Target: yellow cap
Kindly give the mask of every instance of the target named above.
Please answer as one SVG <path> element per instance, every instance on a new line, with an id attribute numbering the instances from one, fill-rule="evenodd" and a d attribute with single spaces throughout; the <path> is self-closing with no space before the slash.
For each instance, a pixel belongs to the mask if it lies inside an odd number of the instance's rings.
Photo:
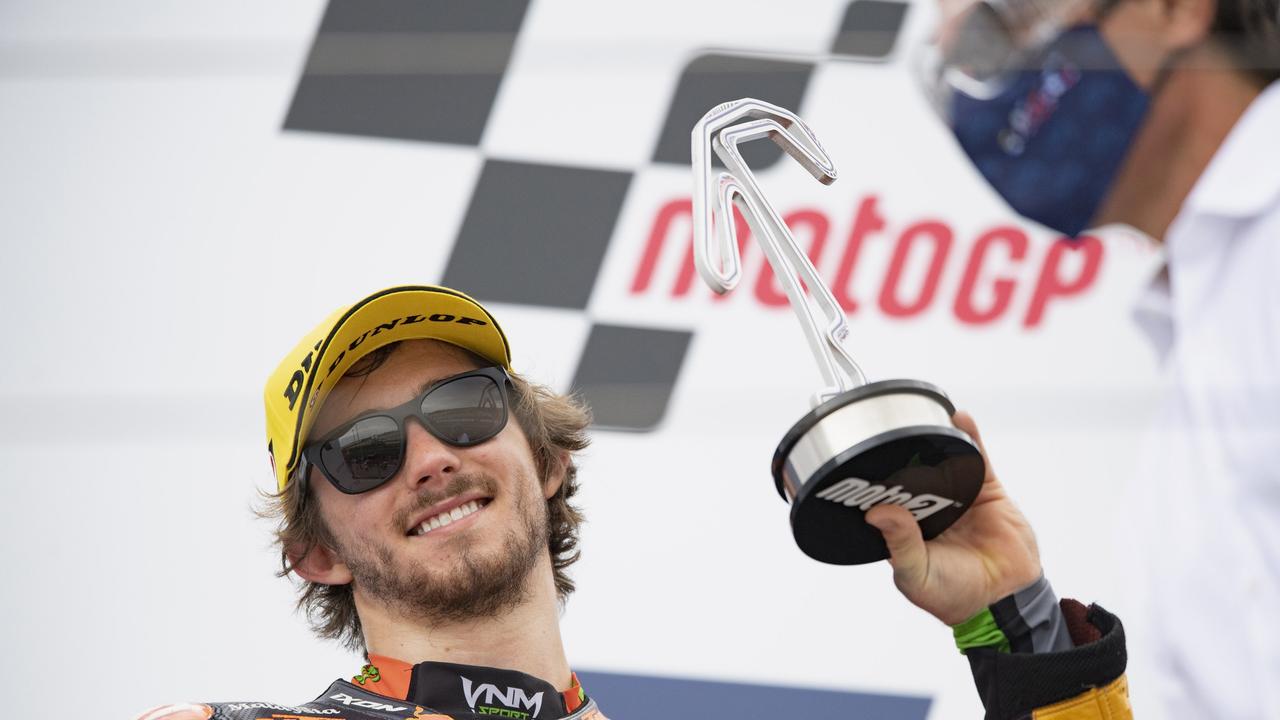
<path id="1" fill-rule="evenodd" d="M 510 371 L 510 351 L 505 335 L 491 314 L 475 300 L 456 290 L 432 286 L 401 286 L 384 289 L 335 312 L 301 340 L 272 373 L 264 390 L 269 452 L 279 491 L 284 489 L 301 456 L 301 447 L 323 402 L 336 383 L 357 360 L 380 347 L 402 340 L 434 339 L 460 346 Z"/>

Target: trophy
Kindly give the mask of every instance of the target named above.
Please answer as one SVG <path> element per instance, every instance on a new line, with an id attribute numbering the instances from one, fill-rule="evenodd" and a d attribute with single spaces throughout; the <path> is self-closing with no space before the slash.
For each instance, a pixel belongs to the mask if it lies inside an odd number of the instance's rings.
<path id="1" fill-rule="evenodd" d="M 895 503 L 913 514 L 926 540 L 934 538 L 961 517 L 979 493 L 985 472 L 984 459 L 971 439 L 951 424 L 954 407 L 942 389 L 923 381 L 897 379 L 869 383 L 845 346 L 850 331 L 842 309 L 761 189 L 737 148 L 743 142 L 769 137 L 824 185 L 833 183 L 837 176 L 832 162 L 809 127 L 789 110 L 749 97 L 717 106 L 703 116 L 692 132 L 694 251 L 699 275 L 718 294 L 730 292 L 741 279 L 741 260 L 733 213 L 735 205 L 746 220 L 795 311 L 826 385 L 811 397 L 812 411 L 796 422 L 779 443 L 771 465 L 777 492 L 791 504 L 790 521 L 796 543 L 804 553 L 821 562 L 845 565 L 875 562 L 890 556 L 880 532 L 865 521 L 865 513 L 875 505 Z M 716 172 L 711 165 L 713 149 L 729 172 Z"/>

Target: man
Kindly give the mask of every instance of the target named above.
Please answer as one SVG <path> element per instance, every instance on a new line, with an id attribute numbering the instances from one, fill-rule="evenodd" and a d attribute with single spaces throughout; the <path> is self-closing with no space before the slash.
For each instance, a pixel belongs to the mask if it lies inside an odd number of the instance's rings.
<path id="1" fill-rule="evenodd" d="M 1166 262 L 1138 307 L 1138 318 L 1161 356 L 1170 381 L 1128 502 L 1138 558 L 1130 562 L 1140 598 L 1129 618 L 1138 626 L 1138 667 L 1153 674 L 1145 691 L 1160 699 L 1157 717 L 1280 718 L 1280 622 L 1280 467 L 1272 458 L 1280 433 L 1280 141 L 1280 0 L 1010 0 L 949 4 L 930 86 L 961 146 L 996 191 L 1019 213 L 1070 236 L 1104 224 L 1126 223 L 1162 243 Z"/>
<path id="2" fill-rule="evenodd" d="M 144 720 L 242 720 L 340 717 L 350 720 L 500 716 L 541 720 L 601 718 L 598 708 L 571 671 L 559 632 L 557 611 L 573 585 L 563 571 L 574 562 L 579 513 L 569 502 L 578 487 L 573 453 L 584 448 L 588 414 L 577 402 L 530 383 L 512 371 L 510 348 L 495 319 L 475 301 L 454 289 L 406 285 L 378 292 L 334 313 L 299 343 L 272 375 L 265 390 L 269 446 L 279 492 L 271 497 L 285 569 L 303 579 L 301 601 L 319 634 L 364 650 L 369 661 L 352 680 L 336 680 L 315 700 L 295 706 L 259 702 L 166 706 L 143 714 Z M 989 469 L 983 490 L 964 517 L 945 534 L 926 544 L 910 512 L 896 505 L 877 506 L 867 516 L 885 535 L 893 554 L 896 583 L 908 599 L 953 627 L 958 648 L 967 653 L 990 718 L 1055 717 L 1128 717 L 1123 630 L 1113 615 L 1069 601 L 1058 603 L 1043 576 L 1032 531 Z M 978 440 L 973 421 L 961 413 L 955 423 Z"/>

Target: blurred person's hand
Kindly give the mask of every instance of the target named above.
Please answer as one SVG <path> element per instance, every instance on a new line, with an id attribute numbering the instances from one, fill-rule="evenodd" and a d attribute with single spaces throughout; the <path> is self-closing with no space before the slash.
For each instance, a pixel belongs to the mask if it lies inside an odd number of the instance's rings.
<path id="1" fill-rule="evenodd" d="M 866 521 L 881 531 L 891 554 L 895 585 L 913 603 L 948 625 L 959 624 L 999 600 L 1035 582 L 1042 575 L 1037 543 L 1031 527 L 997 479 L 975 423 L 967 413 L 961 412 L 952 417 L 954 424 L 973 438 L 982 452 L 987 467 L 981 490 L 968 511 L 947 530 L 932 540 L 925 543 L 918 524 L 908 510 L 896 504 L 878 505 L 867 512 Z"/>

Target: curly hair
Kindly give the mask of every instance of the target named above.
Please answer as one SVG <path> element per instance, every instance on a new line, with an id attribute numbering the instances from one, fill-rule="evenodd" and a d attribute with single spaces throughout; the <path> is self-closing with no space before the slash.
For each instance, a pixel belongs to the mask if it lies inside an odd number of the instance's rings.
<path id="1" fill-rule="evenodd" d="M 577 468 L 572 456 L 589 446 L 586 430 L 591 420 L 589 409 L 577 398 L 558 394 L 511 371 L 513 413 L 528 440 L 540 481 L 558 469 L 562 454 L 570 453 L 562 484 L 554 496 L 547 500 L 548 544 L 557 594 L 562 603 L 576 587 L 566 570 L 579 559 L 578 534 L 584 515 L 570 501 L 578 491 Z M 260 517 L 277 520 L 274 537 L 282 559 L 278 577 L 287 577 L 315 546 L 335 547 L 334 538 L 322 518 L 309 483 L 302 483 L 293 478 L 280 493 L 263 492 L 263 506 L 256 512 Z M 351 584 L 328 585 L 300 579 L 296 607 L 303 612 L 316 635 L 333 640 L 353 650 L 364 650 L 362 630 Z M 367 376 L 383 364 L 400 343 L 393 343 L 376 350 L 356 363 L 343 377 Z M 459 347 L 478 367 L 492 364 Z"/>

